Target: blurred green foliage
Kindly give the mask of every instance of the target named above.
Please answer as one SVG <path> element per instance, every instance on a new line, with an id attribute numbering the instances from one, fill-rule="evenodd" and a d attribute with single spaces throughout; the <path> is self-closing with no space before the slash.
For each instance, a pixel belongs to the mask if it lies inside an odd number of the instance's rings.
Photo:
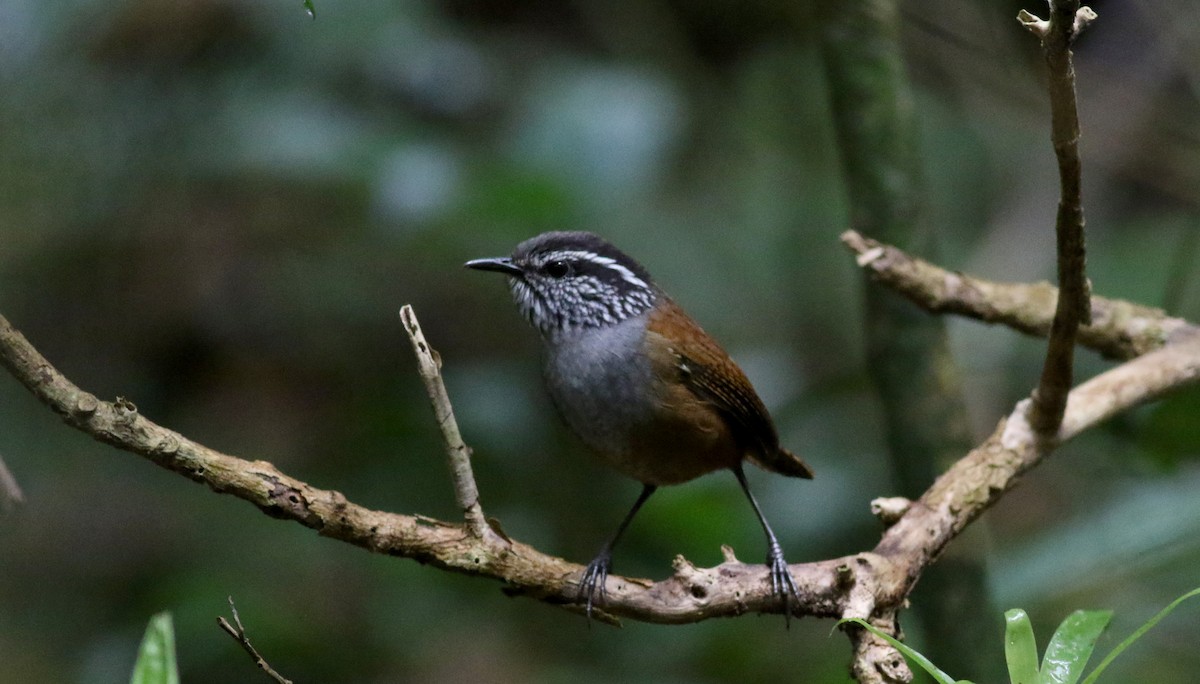
<path id="1" fill-rule="evenodd" d="M 102 397 L 127 396 L 149 417 L 226 452 L 269 460 L 288 472 L 371 507 L 447 518 L 457 515 L 436 432 L 395 312 L 411 302 L 444 360 L 447 382 L 475 461 L 484 508 L 517 538 L 576 561 L 588 560 L 636 495 L 638 485 L 602 470 L 560 426 L 540 387 L 536 342 L 497 282 L 462 271 L 465 259 L 506 253 L 517 241 L 548 228 L 596 229 L 636 256 L 742 363 L 776 416 L 784 440 L 817 468 L 812 484 L 752 473 L 752 484 L 795 563 L 868 549 L 879 535 L 866 504 L 893 491 L 877 404 L 863 371 L 860 278 L 835 238 L 848 222 L 828 112 L 829 84 L 814 41 L 819 2 L 508 3 L 356 0 L 320 3 L 315 22 L 296 3 L 223 0 L 5 0 L 0 19 L 0 310 L 71 379 Z M 213 622 L 231 593 L 256 614 L 253 641 L 291 679 L 314 682 L 845 681 L 848 646 L 821 622 L 747 618 L 676 628 L 629 624 L 622 630 L 588 629 L 578 617 L 534 602 L 504 598 L 493 583 L 439 572 L 328 541 L 71 432 L 13 382 L 0 377 L 0 451 L 27 494 L 25 506 L 0 520 L 0 656 L 6 682 L 93 682 L 127 680 L 146 615 L 170 609 L 180 641 L 183 681 L 254 681 L 261 676 Z M 1195 581 L 1200 559 L 1195 423 L 1200 396 L 1192 392 L 1131 415 L 1064 448 L 994 510 L 990 558 L 998 601 L 1052 616 L 1081 605 L 1112 607 L 1118 633 Z M 1097 293 L 1178 307 L 1173 313 L 1200 320 L 1200 282 L 1194 253 L 1200 190 L 1200 61 L 1183 19 L 1200 11 L 1183 0 L 1096 4 L 1101 17 L 1077 46 L 1091 274 Z M 921 125 L 928 214 L 949 266 L 1011 281 L 1053 277 L 1052 222 L 1057 190 L 1037 48 L 1012 19 L 1022 4 L 935 2 L 904 16 L 903 37 Z M 632 527 L 616 558 L 616 572 L 663 578 L 675 553 L 712 565 L 726 542 L 747 560 L 762 554 L 760 534 L 731 477 L 717 475 L 660 493 Z M 1037 379 L 1041 343 L 958 320 L 950 326 L 977 435 L 986 431 Z M 1162 684 L 1190 682 L 1199 667 L 1197 622 L 1150 636 L 1111 672 L 1150 672 Z M 1107 366 L 1086 355 L 1081 378 Z"/>

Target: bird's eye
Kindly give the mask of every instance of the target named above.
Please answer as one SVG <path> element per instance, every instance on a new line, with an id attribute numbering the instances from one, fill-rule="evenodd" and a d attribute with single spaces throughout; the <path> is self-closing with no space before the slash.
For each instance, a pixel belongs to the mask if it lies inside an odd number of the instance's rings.
<path id="1" fill-rule="evenodd" d="M 571 270 L 570 266 L 566 261 L 560 260 L 553 260 L 544 265 L 544 272 L 551 277 L 558 279 L 565 277 L 569 274 Z"/>

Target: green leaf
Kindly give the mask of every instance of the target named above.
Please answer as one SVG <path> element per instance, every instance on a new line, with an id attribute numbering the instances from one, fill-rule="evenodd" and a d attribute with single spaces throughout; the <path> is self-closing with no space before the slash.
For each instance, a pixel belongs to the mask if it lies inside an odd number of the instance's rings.
<path id="1" fill-rule="evenodd" d="M 1006 622 L 1005 637 L 1005 653 L 1011 684 L 1040 684 L 1038 671 L 1037 650 L 1032 626 L 1027 614 L 1022 609 L 1010 609 L 1004 613 Z"/>
<path id="2" fill-rule="evenodd" d="M 957 681 L 952 677 L 940 670 L 927 658 L 922 654 L 865 621 L 859 618 L 846 618 L 839 621 L 838 625 L 849 622 L 859 625 L 885 640 L 912 662 L 917 664 L 940 684 L 972 684 L 965 680 Z"/>
<path id="3" fill-rule="evenodd" d="M 1084 681 L 1083 684 L 1092 684 L 1113 660 L 1166 616 L 1185 600 L 1200 595 L 1200 587 L 1179 597 L 1136 630 L 1109 653 Z"/>
<path id="4" fill-rule="evenodd" d="M 303 6 L 310 18 L 315 19 L 315 8 L 313 4 L 313 0 L 303 0 Z"/>
<path id="5" fill-rule="evenodd" d="M 1112 611 L 1089 611 L 1077 610 L 1066 618 L 1059 626 L 1048 645 L 1043 659 L 1040 674 L 1042 684 L 1075 684 L 1082 675 L 1085 666 L 1093 651 L 1097 640 L 1112 618 Z"/>
<path id="6" fill-rule="evenodd" d="M 180 684 L 177 667 L 172 620 L 169 612 L 162 612 L 151 618 L 141 644 L 131 679 L 131 684 Z"/>

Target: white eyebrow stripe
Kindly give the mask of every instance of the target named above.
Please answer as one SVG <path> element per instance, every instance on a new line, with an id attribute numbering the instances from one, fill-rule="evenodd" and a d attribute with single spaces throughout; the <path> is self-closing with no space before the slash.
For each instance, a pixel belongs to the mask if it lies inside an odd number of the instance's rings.
<path id="1" fill-rule="evenodd" d="M 636 287 L 649 289 L 649 285 L 628 268 L 610 257 L 602 256 L 593 252 L 581 251 L 567 251 L 559 252 L 560 255 L 571 258 L 575 258 L 606 267 L 616 271 L 624 281 Z"/>

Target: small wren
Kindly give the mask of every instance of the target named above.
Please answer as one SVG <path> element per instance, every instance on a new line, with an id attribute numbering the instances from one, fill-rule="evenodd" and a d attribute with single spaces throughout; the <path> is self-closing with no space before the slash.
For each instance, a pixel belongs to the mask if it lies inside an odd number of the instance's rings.
<path id="1" fill-rule="evenodd" d="M 613 535 L 589 564 L 579 582 L 578 600 L 590 618 L 593 606 L 603 604 L 613 548 L 642 505 L 661 486 L 681 483 L 720 469 L 732 470 L 766 534 L 771 587 L 788 617 L 798 593 L 780 545 L 747 484 L 742 464 L 745 459 L 768 471 L 811 480 L 813 472 L 805 462 L 780 446 L 776 430 L 764 405 L 743 372 L 701 327 L 658 287 L 640 264 L 595 234 L 584 232 L 547 232 L 520 243 L 510 257 L 469 260 L 465 267 L 506 274 L 517 307 L 539 332 L 545 347 L 545 380 L 551 398 L 569 428 L 608 465 L 642 483 L 644 489 Z"/>

